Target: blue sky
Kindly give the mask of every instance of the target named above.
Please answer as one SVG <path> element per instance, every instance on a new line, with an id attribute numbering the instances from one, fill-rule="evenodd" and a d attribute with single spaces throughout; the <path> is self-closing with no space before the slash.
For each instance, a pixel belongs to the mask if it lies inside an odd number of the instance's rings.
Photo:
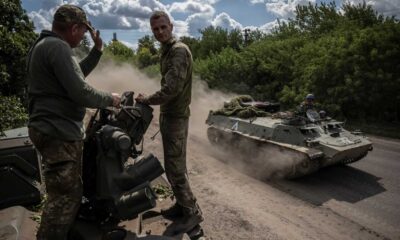
<path id="1" fill-rule="evenodd" d="M 117 32 L 117 38 L 128 46 L 136 48 L 138 39 L 147 34 L 151 35 L 148 19 L 153 10 L 164 10 L 172 17 L 174 25 L 174 34 L 178 36 L 188 36 L 199 37 L 198 30 L 211 25 L 225 28 L 229 30 L 236 28 L 243 30 L 244 28 L 257 29 L 267 32 L 277 24 L 277 19 L 283 20 L 294 16 L 295 5 L 305 5 L 309 3 L 313 4 L 333 1 L 319 0 L 183 0 L 177 1 L 165 0 L 46 0 L 22 0 L 22 5 L 34 23 L 38 32 L 44 29 L 50 29 L 53 15 L 57 7 L 65 3 L 73 4 L 83 7 L 94 27 L 100 30 L 104 42 L 109 42 L 112 38 L 113 33 Z M 364 0 L 378 12 L 389 16 L 393 15 L 400 19 L 400 0 Z M 362 3 L 363 0 L 346 0 L 352 4 Z M 336 4 L 339 9 L 343 0 L 336 0 Z"/>

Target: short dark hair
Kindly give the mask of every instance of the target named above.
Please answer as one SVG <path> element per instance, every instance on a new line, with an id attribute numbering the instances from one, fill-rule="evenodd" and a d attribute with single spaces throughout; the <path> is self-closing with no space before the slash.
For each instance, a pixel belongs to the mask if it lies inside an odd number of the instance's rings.
<path id="1" fill-rule="evenodd" d="M 156 11 L 154 12 L 153 12 L 150 18 L 150 21 L 158 19 L 161 17 L 165 17 L 168 21 L 169 22 L 171 22 L 169 17 L 167 13 L 163 11 Z"/>
<path id="2" fill-rule="evenodd" d="M 80 23 L 69 23 L 57 21 L 53 21 L 52 25 L 52 29 L 57 30 L 61 32 L 65 32 L 66 31 L 75 24 L 77 24 L 81 27 L 86 27 L 86 28 L 88 27 L 84 24 Z"/>
<path id="3" fill-rule="evenodd" d="M 59 31 L 64 32 L 74 24 L 75 23 L 69 23 L 57 21 L 53 21 L 52 26 L 52 28 Z"/>

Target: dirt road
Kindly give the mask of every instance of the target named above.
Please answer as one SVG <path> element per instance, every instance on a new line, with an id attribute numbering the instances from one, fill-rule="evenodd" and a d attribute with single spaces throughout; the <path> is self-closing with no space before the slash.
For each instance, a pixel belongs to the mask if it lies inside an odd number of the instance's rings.
<path id="1" fill-rule="evenodd" d="M 341 211 L 337 211 L 340 206 L 335 207 L 331 204 L 327 206 L 310 202 L 292 195 L 288 186 L 282 191 L 277 184 L 285 183 L 285 181 L 271 182 L 260 181 L 250 176 L 246 175 L 224 163 L 228 159 L 221 159 L 229 155 L 217 151 L 202 137 L 192 135 L 189 141 L 188 156 L 189 174 L 193 189 L 203 210 L 206 219 L 203 226 L 208 236 L 212 239 L 385 239 L 387 236 L 355 221 L 351 218 L 343 215 Z M 160 136 L 153 142 L 147 142 L 147 148 L 162 159 Z M 148 136 L 152 135 L 157 130 L 157 122 L 148 130 Z M 321 197 L 325 192 L 310 192 Z"/>
<path id="2" fill-rule="evenodd" d="M 398 164 L 390 160 L 386 167 L 392 166 L 391 179 L 382 183 L 378 181 L 387 174 L 376 161 L 380 158 L 379 154 L 386 150 L 377 146 L 373 153 L 365 159 L 346 168 L 331 168 L 297 181 L 279 181 L 271 182 L 258 180 L 235 169 L 224 163 L 235 157 L 226 152 L 215 151 L 205 138 L 206 128 L 204 122 L 209 110 L 220 107 L 223 101 L 229 99 L 228 95 L 209 90 L 200 82 L 195 82 L 193 89 L 193 100 L 191 106 L 190 138 L 188 145 L 188 168 L 192 186 L 204 213 L 205 219 L 203 226 L 209 239 L 400 239 L 398 227 L 399 217 Z M 107 90 L 120 92 L 132 89 L 138 92 L 151 93 L 159 88 L 159 83 L 146 77 L 130 67 L 108 65 L 94 73 L 95 85 Z M 161 138 L 159 134 L 153 142 L 149 139 L 158 129 L 158 121 L 156 117 L 145 138 L 145 150 L 152 152 L 162 160 L 162 149 Z M 364 169 L 364 161 L 371 166 Z M 365 206 L 364 202 L 371 202 L 370 206 Z M 370 209 L 374 209 L 374 214 L 370 214 Z M 390 207 L 382 211 L 385 205 Z M 376 162 L 371 164 L 370 159 Z"/>

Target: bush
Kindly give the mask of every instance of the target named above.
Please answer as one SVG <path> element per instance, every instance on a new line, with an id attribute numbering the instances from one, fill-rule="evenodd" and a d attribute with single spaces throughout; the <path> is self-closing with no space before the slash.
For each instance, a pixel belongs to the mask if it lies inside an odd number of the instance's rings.
<path id="1" fill-rule="evenodd" d="M 28 117 L 28 116 L 25 109 L 22 105 L 19 98 L 12 96 L 10 97 L 0 96 L 0 135 L 3 135 L 3 131 L 10 129 L 19 127 L 23 126 L 27 123 Z"/>

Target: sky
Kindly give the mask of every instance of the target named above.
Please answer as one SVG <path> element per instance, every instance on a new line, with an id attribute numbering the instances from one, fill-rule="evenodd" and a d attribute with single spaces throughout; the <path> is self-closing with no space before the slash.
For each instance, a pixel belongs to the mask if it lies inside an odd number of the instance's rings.
<path id="1" fill-rule="evenodd" d="M 22 0 L 22 6 L 26 11 L 36 27 L 36 32 L 46 29 L 50 29 L 54 13 L 58 6 L 68 3 L 82 7 L 95 28 L 100 30 L 103 41 L 107 43 L 111 41 L 114 31 L 117 35 L 117 39 L 132 48 L 136 48 L 138 39 L 146 35 L 152 35 L 149 24 L 149 17 L 154 10 L 163 10 L 169 14 L 174 26 L 174 35 L 178 37 L 185 36 L 200 37 L 199 30 L 211 25 L 216 27 L 220 27 L 230 30 L 236 28 L 242 30 L 247 29 L 257 29 L 267 32 L 277 25 L 278 20 L 283 21 L 289 18 L 294 18 L 294 10 L 297 5 L 317 4 L 334 1 L 339 10 L 343 0 L 183 0 L 177 1 L 165 0 L 44 0 Z M 377 12 L 386 16 L 394 16 L 400 20 L 400 0 L 365 0 L 365 2 L 373 7 Z M 363 2 L 364 0 L 346 0 L 351 4 L 358 4 Z"/>

